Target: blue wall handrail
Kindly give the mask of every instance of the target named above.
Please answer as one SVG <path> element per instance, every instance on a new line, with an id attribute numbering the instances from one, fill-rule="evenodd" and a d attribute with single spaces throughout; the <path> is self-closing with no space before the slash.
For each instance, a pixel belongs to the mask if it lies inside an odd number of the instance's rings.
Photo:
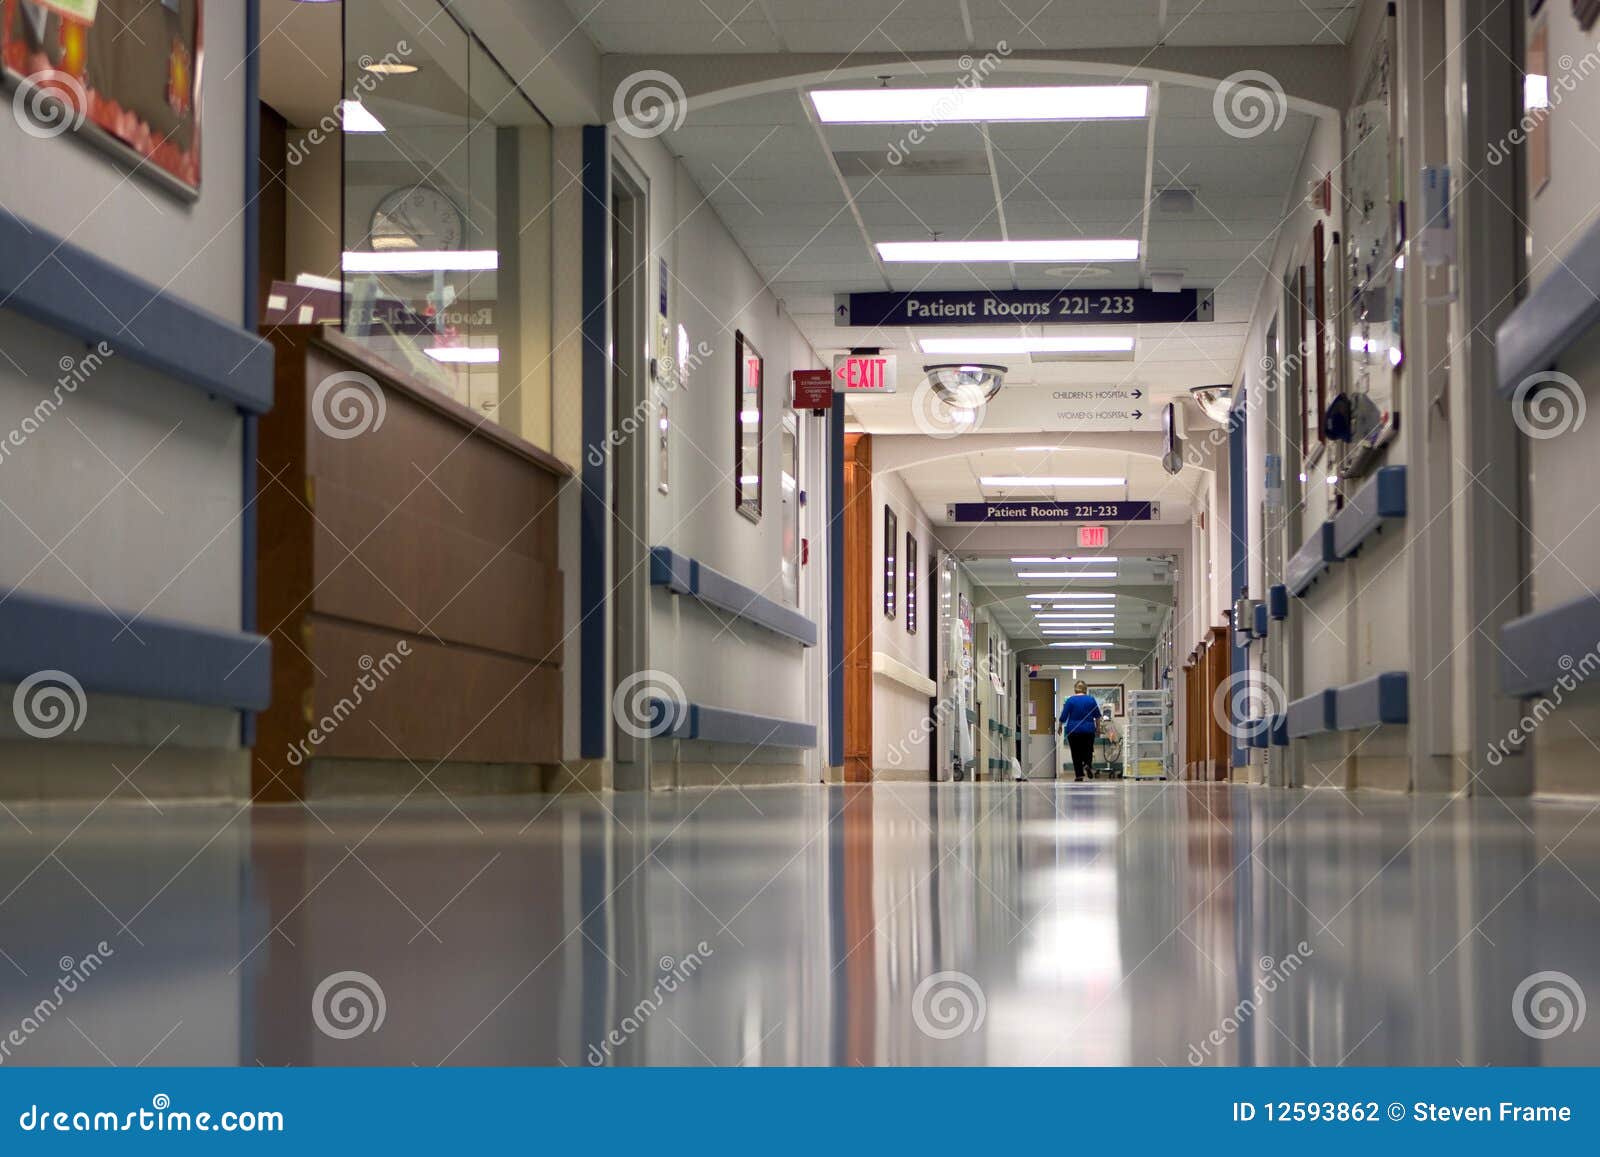
<path id="1" fill-rule="evenodd" d="M 269 706 L 271 694 L 271 643 L 257 634 L 221 630 L 144 616 L 121 616 L 97 606 L 14 589 L 0 603 L 0 634 L 7 642 L 0 649 L 0 682 L 18 683 L 43 670 L 65 671 L 86 690 L 146 699 L 259 711 Z"/>
<path id="2" fill-rule="evenodd" d="M 1322 689 L 1289 704 L 1285 721 L 1286 738 L 1302 738 L 1316 734 L 1409 722 L 1409 677 L 1406 671 L 1389 671 L 1347 685 Z"/>
<path id="3" fill-rule="evenodd" d="M 1572 687 L 1571 680 L 1586 681 L 1591 673 L 1582 669 L 1583 660 L 1594 648 L 1594 641 L 1600 638 L 1600 596 L 1586 594 L 1550 608 L 1525 615 L 1505 623 L 1500 630 L 1501 686 L 1506 695 L 1525 697 L 1548 693 L 1558 686 Z"/>
<path id="4" fill-rule="evenodd" d="M 1291 595 L 1301 597 L 1328 569 L 1330 564 L 1339 558 L 1334 551 L 1333 538 L 1334 523 L 1330 520 L 1319 524 L 1305 542 L 1288 561 L 1285 568 L 1285 585 Z"/>
<path id="5" fill-rule="evenodd" d="M 657 546 L 650 549 L 650 583 L 733 615 L 737 618 L 808 646 L 815 646 L 818 640 L 818 628 L 813 621 L 695 559 L 678 553 L 667 547 Z"/>
<path id="6" fill-rule="evenodd" d="M 1370 537 L 1381 532 L 1387 522 L 1404 518 L 1407 512 L 1406 487 L 1407 473 L 1404 465 L 1389 465 L 1381 468 L 1351 497 L 1347 505 L 1333 519 L 1333 546 L 1338 559 L 1347 559 L 1357 553 Z"/>
<path id="7" fill-rule="evenodd" d="M 273 407 L 273 347 L 260 337 L 0 208 L 0 303 L 9 308 L 91 344 L 105 342 L 119 358 L 127 358 L 230 401 L 248 413 L 264 413 Z"/>
<path id="8" fill-rule="evenodd" d="M 726 743 L 757 747 L 809 748 L 816 745 L 816 725 L 799 721 L 695 703 L 680 703 L 653 698 L 650 702 L 651 737 Z"/>
<path id="9" fill-rule="evenodd" d="M 1328 688 L 1290 702 L 1287 707 L 1285 722 L 1287 734 L 1293 739 L 1335 730 L 1337 689 Z"/>
<path id="10" fill-rule="evenodd" d="M 1508 401 L 1531 375 L 1552 368 L 1572 346 L 1600 322 L 1600 300 L 1590 287 L 1600 284 L 1600 222 L 1588 227 L 1587 231 L 1528 296 L 1512 310 L 1498 328 L 1495 342 L 1498 395 Z"/>

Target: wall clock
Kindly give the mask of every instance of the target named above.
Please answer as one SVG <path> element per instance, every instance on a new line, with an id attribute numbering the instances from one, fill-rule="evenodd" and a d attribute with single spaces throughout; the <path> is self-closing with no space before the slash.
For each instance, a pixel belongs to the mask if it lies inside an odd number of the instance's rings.
<path id="1" fill-rule="evenodd" d="M 465 217 L 454 201 L 445 193 L 431 186 L 420 184 L 393 190 L 380 200 L 373 213 L 369 229 L 371 247 L 374 252 L 449 251 L 462 249 L 465 239 Z"/>

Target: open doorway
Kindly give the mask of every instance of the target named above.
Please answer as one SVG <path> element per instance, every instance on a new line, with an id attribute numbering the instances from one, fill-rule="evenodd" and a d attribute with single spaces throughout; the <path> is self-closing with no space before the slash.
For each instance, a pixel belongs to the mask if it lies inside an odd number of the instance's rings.
<path id="1" fill-rule="evenodd" d="M 612 165 L 611 228 L 610 362 L 612 371 L 611 424 L 617 430 L 626 418 L 643 415 L 648 404 L 647 322 L 648 318 L 648 198 L 646 178 L 618 151 Z M 610 454 L 612 569 L 612 702 L 617 702 L 619 687 L 633 687 L 647 664 L 648 537 L 646 524 L 645 467 L 646 440 L 643 436 L 618 439 Z M 616 789 L 642 789 L 650 784 L 650 740 L 619 724 L 613 711 L 612 746 L 614 763 L 613 780 Z"/>

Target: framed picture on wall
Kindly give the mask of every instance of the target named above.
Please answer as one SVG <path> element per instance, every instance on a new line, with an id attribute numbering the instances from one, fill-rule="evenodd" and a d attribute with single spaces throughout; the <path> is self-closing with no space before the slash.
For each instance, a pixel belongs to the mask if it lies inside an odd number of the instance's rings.
<path id="1" fill-rule="evenodd" d="M 1119 684 L 1111 685 L 1088 684 L 1087 693 L 1099 701 L 1102 713 L 1108 717 L 1117 717 L 1123 715 L 1123 686 Z"/>
<path id="2" fill-rule="evenodd" d="M 897 518 L 891 507 L 885 505 L 883 528 L 883 611 L 885 619 L 895 619 L 897 611 L 897 591 L 898 569 L 897 562 L 898 540 Z"/>
<path id="3" fill-rule="evenodd" d="M 1302 376 L 1303 412 L 1306 418 L 1302 451 L 1307 468 L 1321 457 L 1325 440 L 1323 421 L 1328 399 L 1327 298 L 1327 257 L 1323 222 L 1317 221 L 1312 229 L 1309 283 L 1303 286 L 1304 296 L 1309 296 L 1306 313 L 1307 328 L 1304 332 L 1305 370 Z"/>
<path id="4" fill-rule="evenodd" d="M 905 559 L 904 563 L 905 575 L 905 627 L 908 634 L 917 634 L 918 590 L 919 566 L 918 561 L 919 545 L 917 539 L 908 531 L 905 537 Z"/>
<path id="5" fill-rule="evenodd" d="M 763 443 L 764 439 L 763 376 L 764 363 L 762 356 L 746 335 L 736 329 L 734 398 L 735 496 L 736 511 L 753 522 L 759 522 L 762 514 Z"/>
<path id="6" fill-rule="evenodd" d="M 14 88 L 13 109 L 31 136 L 52 138 L 70 130 L 123 160 L 137 172 L 188 198 L 198 197 L 200 186 L 200 127 L 203 0 L 0 0 L 0 58 L 6 83 Z M 37 180 L 53 179 L 52 174 L 38 173 Z"/>

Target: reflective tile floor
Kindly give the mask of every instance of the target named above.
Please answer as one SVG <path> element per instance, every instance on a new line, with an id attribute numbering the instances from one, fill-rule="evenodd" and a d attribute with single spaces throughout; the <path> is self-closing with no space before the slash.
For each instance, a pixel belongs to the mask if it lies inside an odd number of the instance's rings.
<path id="1" fill-rule="evenodd" d="M 454 802 L 420 792 L 398 807 L 353 804 L 245 810 L 124 803 L 0 812 L 0 1064 L 1310 1064 L 1564 1064 L 1600 1062 L 1600 1024 L 1584 1016 L 1584 993 L 1600 995 L 1600 822 L 1589 803 L 1531 803 L 1215 786 L 1038 783 L 848 788 L 804 787 Z"/>

